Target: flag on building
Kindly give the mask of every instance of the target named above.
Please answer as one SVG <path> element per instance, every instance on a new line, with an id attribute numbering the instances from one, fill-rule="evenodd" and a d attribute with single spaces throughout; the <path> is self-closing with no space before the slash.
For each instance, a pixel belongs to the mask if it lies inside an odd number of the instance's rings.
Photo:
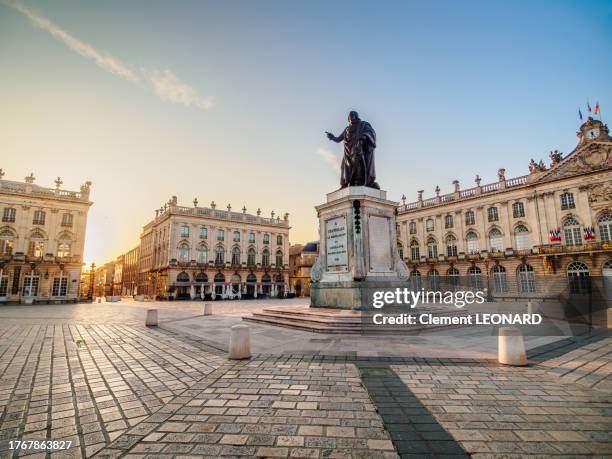
<path id="1" fill-rule="evenodd" d="M 597 101 L 595 106 L 594 113 L 594 114 L 598 114 L 600 113 L 600 109 L 599 104 Z"/>
<path id="2" fill-rule="evenodd" d="M 548 234 L 548 238 L 549 242 L 561 242 L 561 233 L 560 229 L 556 229 L 554 230 L 550 230 Z"/>
<path id="3" fill-rule="evenodd" d="M 592 110 L 589 102 L 587 100 L 587 109 L 589 113 L 592 113 Z"/>
<path id="4" fill-rule="evenodd" d="M 581 121 L 583 120 L 583 116 L 579 107 L 578 111 L 579 117 Z"/>
<path id="5" fill-rule="evenodd" d="M 595 231 L 594 227 L 590 226 L 592 227 L 585 227 L 583 230 L 583 237 L 585 241 L 588 240 L 592 240 L 596 239 Z"/>

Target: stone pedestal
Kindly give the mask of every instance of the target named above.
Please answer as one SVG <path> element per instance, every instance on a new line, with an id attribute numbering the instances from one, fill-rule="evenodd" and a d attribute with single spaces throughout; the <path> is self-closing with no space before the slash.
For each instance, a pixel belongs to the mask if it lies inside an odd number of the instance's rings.
<path id="1" fill-rule="evenodd" d="M 319 219 L 320 247 L 318 259 L 312 269 L 311 307 L 330 307 L 348 309 L 366 309 L 370 307 L 373 291 L 404 286 L 408 275 L 408 270 L 405 264 L 399 257 L 397 246 L 396 221 L 395 213 L 398 203 L 386 199 L 386 191 L 363 187 L 348 187 L 328 194 L 326 203 L 316 207 Z"/>

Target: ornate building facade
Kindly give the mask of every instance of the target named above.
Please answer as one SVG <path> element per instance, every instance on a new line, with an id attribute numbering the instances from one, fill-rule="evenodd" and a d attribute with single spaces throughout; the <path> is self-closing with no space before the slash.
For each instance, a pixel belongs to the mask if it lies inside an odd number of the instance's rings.
<path id="1" fill-rule="evenodd" d="M 199 207 L 196 198 L 192 207 L 179 206 L 176 197 L 172 197 L 164 206 L 157 210 L 155 218 L 144 226 L 141 236 L 138 289 L 138 293 L 152 297 L 176 299 L 203 298 L 221 299 L 232 298 L 283 297 L 287 295 L 289 282 L 289 226 L 288 213 L 281 220 L 273 211 L 270 218 L 262 217 L 259 209 L 255 215 L 248 214 L 244 206 L 241 212 L 234 212 L 229 204 L 226 211 L 217 209 L 213 201 L 209 207 Z"/>
<path id="2" fill-rule="evenodd" d="M 58 176 L 53 189 L 35 185 L 35 178 L 32 173 L 23 182 L 3 180 L 4 173 L 0 168 L 0 302 L 31 303 L 76 301 L 79 297 L 79 290 L 88 210 L 92 203 L 89 199 L 91 182 L 86 182 L 79 191 L 70 191 L 61 189 L 62 181 Z"/>
<path id="3" fill-rule="evenodd" d="M 493 295 L 545 296 L 582 289 L 586 279 L 595 276 L 612 275 L 612 139 L 607 126 L 600 121 L 590 118 L 578 130 L 578 146 L 565 157 L 557 151 L 550 153 L 550 166 L 531 160 L 528 175 L 506 179 L 504 169 L 498 170 L 498 181 L 483 186 L 476 175 L 476 187 L 460 190 L 459 181 L 454 181 L 454 192 L 440 196 L 439 186 L 433 198 L 423 199 L 423 191 L 418 191 L 418 201 L 401 205 L 398 209 L 398 247 L 411 272 L 413 283 L 434 288 L 442 282 L 453 285 L 464 281 L 474 288 L 487 287 Z"/>

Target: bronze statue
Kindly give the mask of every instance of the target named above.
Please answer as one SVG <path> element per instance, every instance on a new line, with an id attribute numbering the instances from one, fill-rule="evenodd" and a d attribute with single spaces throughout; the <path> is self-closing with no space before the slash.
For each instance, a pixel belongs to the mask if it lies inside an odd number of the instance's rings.
<path id="1" fill-rule="evenodd" d="M 376 181 L 374 158 L 374 151 L 376 147 L 376 135 L 374 130 L 369 123 L 361 120 L 356 111 L 350 111 L 348 118 L 349 126 L 346 127 L 342 135 L 336 137 L 331 132 L 326 132 L 328 139 L 338 143 L 344 140 L 344 154 L 341 167 L 341 188 L 352 186 L 364 186 L 377 189 L 381 189 Z"/>

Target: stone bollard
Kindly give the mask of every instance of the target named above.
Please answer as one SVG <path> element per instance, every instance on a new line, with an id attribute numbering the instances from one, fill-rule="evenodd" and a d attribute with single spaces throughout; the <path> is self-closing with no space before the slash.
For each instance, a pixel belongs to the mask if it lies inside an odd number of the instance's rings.
<path id="1" fill-rule="evenodd" d="M 521 330 L 515 327 L 501 327 L 498 332 L 498 361 L 503 364 L 517 366 L 527 366 L 527 360 L 524 342 Z"/>
<path id="2" fill-rule="evenodd" d="M 203 315 L 205 316 L 212 315 L 213 313 L 213 305 L 209 303 L 205 303 L 203 307 Z"/>
<path id="3" fill-rule="evenodd" d="M 156 309 L 148 309 L 147 311 L 146 320 L 145 324 L 147 327 L 158 326 L 158 310 Z"/>
<path id="4" fill-rule="evenodd" d="M 527 307 L 528 314 L 531 315 L 534 313 L 535 309 L 533 304 L 531 300 L 528 300 Z"/>
<path id="5" fill-rule="evenodd" d="M 97 301 L 97 303 L 101 303 L 102 299 L 100 298 L 98 298 Z"/>
<path id="6" fill-rule="evenodd" d="M 229 354 L 228 358 L 234 360 L 247 359 L 251 357 L 250 340 L 250 331 L 248 326 L 243 324 L 231 326 L 230 342 L 229 345 Z"/>

